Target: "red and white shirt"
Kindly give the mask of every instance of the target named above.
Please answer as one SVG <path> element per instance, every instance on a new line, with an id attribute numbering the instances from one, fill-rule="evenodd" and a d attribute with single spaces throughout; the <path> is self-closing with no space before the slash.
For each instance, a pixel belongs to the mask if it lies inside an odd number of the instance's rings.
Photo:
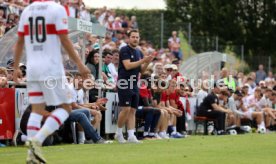
<path id="1" fill-rule="evenodd" d="M 68 34 L 68 19 L 65 8 L 58 4 L 53 1 L 43 0 L 37 0 L 27 7 L 23 12 L 20 19 L 18 30 L 18 35 L 24 37 L 27 57 L 27 81 L 43 81 L 48 78 L 51 77 L 59 79 L 65 76 L 64 67 L 62 61 L 61 47 L 61 43 L 58 34 Z"/>

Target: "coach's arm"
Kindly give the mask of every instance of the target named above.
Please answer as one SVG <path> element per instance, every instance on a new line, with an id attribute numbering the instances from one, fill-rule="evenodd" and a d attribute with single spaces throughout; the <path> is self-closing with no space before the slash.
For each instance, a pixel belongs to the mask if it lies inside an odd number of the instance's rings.
<path id="1" fill-rule="evenodd" d="M 148 65 L 152 60 L 153 58 L 152 56 L 148 56 L 140 60 L 135 62 L 131 62 L 130 59 L 127 59 L 122 61 L 124 66 L 126 70 L 130 70 L 138 67 L 145 63 L 146 64 Z"/>

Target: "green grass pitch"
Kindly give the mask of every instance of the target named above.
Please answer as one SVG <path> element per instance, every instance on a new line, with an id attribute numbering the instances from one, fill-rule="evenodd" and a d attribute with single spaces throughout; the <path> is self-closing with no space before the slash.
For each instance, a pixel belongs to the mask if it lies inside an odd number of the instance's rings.
<path id="1" fill-rule="evenodd" d="M 43 147 L 43 151 L 48 163 L 59 164 L 89 163 L 100 164 L 151 164 L 191 163 L 201 164 L 214 163 L 249 164 L 257 163 L 268 164 L 276 163 L 276 157 L 275 153 L 276 147 L 276 133 L 266 134 L 251 134 L 232 136 L 190 136 L 184 139 L 154 140 L 143 141 L 143 144 L 121 144 L 115 143 L 107 145 L 98 145 L 94 144 L 86 145 L 63 145 L 47 147 Z M 26 153 L 26 147 L 6 147 L 4 148 L 0 148 L 0 163 L 2 164 L 25 163 Z"/>

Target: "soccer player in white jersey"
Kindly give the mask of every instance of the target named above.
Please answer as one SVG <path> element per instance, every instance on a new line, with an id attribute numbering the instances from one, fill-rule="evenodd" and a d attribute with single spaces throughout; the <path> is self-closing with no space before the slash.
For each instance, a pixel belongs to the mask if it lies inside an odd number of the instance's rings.
<path id="1" fill-rule="evenodd" d="M 68 19 L 64 7 L 50 0 L 33 0 L 32 4 L 25 8 L 21 16 L 18 29 L 18 38 L 15 50 L 15 62 L 14 66 L 17 71 L 24 46 L 27 54 L 27 88 L 29 97 L 29 101 L 32 106 L 32 112 L 28 121 L 27 128 L 29 151 L 28 149 L 27 163 L 47 163 L 41 152 L 40 147 L 45 138 L 59 128 L 62 123 L 67 119 L 70 111 L 71 93 L 67 85 L 65 85 L 65 76 L 64 67 L 62 63 L 61 44 L 65 48 L 71 58 L 77 65 L 80 73 L 84 76 L 89 75 L 89 69 L 85 67 L 85 66 L 75 52 L 71 42 L 68 37 Z M 45 105 L 59 106 L 47 119 L 42 127 L 41 126 Z M 18 83 L 18 74 L 15 70 L 14 76 L 14 81 Z M 51 82 L 55 84 L 55 87 L 48 86 L 49 78 L 52 78 Z"/>

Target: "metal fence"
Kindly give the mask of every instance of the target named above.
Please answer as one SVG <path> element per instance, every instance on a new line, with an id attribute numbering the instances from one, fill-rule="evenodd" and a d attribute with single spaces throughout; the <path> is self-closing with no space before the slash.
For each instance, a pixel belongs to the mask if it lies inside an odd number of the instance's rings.
<path id="1" fill-rule="evenodd" d="M 164 13 L 159 13 L 159 15 L 149 16 L 146 18 L 138 18 L 141 19 L 147 19 L 148 24 L 146 28 L 145 25 L 140 26 L 142 33 L 142 38 L 149 41 L 159 48 L 167 48 L 168 44 L 168 40 L 171 35 L 172 31 L 177 31 L 182 34 L 185 40 L 180 42 L 186 42 L 187 46 L 184 54 L 184 60 L 188 59 L 192 54 L 195 54 L 212 51 L 216 51 L 224 53 L 229 53 L 233 54 L 242 61 L 248 64 L 249 69 L 253 70 L 257 69 L 259 64 L 263 64 L 268 72 L 268 70 L 276 71 L 276 57 L 267 55 L 268 56 L 260 56 L 245 54 L 246 47 L 242 45 L 237 44 L 233 43 L 227 43 L 218 36 L 201 36 L 193 35 L 193 25 L 188 22 L 171 22 L 165 19 Z M 242 67 L 241 71 L 249 71 L 243 68 Z"/>

